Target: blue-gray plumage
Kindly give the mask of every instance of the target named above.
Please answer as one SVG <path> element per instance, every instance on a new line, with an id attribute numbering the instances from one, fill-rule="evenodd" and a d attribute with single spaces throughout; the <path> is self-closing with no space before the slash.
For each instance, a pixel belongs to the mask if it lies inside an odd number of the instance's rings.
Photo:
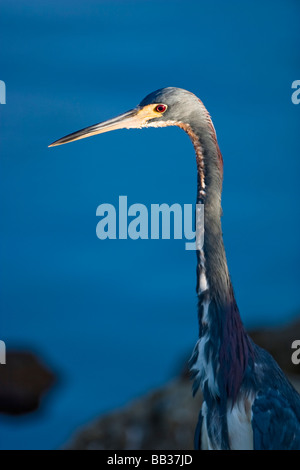
<path id="1" fill-rule="evenodd" d="M 199 333 L 199 338 L 190 361 L 190 365 L 194 381 L 194 394 L 200 387 L 204 398 L 195 435 L 195 449 L 300 449 L 300 397 L 271 356 L 252 342 L 244 329 L 236 302 L 228 270 L 222 235 L 221 220 L 221 197 L 223 174 L 223 162 L 212 120 L 202 102 L 193 94 L 185 90 L 170 87 L 161 89 L 148 95 L 136 108 L 112 119 L 71 134 L 53 143 L 52 146 L 58 145 L 116 129 L 129 128 L 178 126 L 188 134 L 195 148 L 197 168 L 197 203 L 204 203 L 204 243 L 197 251 L 197 282 Z"/>

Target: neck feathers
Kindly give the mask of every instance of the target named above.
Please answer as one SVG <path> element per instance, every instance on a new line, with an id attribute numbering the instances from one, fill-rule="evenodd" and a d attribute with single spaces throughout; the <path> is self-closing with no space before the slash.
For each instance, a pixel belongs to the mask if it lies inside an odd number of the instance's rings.
<path id="1" fill-rule="evenodd" d="M 241 385 L 248 362 L 250 343 L 243 326 L 235 299 L 228 269 L 222 235 L 221 218 L 221 197 L 223 174 L 223 162 L 214 127 L 210 117 L 204 105 L 199 100 L 200 112 L 187 124 L 180 123 L 180 127 L 186 131 L 192 140 L 196 154 L 198 180 L 197 203 L 204 204 L 204 243 L 202 249 L 197 251 L 197 282 L 199 329 L 199 339 L 191 359 L 192 372 L 195 378 L 195 391 L 200 386 L 213 396 L 235 401 Z"/>

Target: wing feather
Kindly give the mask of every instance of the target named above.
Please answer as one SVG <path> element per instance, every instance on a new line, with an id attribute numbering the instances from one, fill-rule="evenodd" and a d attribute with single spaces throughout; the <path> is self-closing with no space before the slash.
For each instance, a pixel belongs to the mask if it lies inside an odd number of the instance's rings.
<path id="1" fill-rule="evenodd" d="M 259 393 L 254 401 L 252 408 L 252 420 L 254 447 L 255 450 L 300 450 L 300 423 L 296 413 L 293 409 L 288 400 L 277 390 L 269 388 L 265 391 Z"/>

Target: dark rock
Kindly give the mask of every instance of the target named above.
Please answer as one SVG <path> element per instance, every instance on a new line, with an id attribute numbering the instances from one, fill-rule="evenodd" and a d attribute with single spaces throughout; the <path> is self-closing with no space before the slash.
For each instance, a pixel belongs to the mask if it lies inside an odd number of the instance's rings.
<path id="1" fill-rule="evenodd" d="M 8 351 L 6 357 L 6 364 L 0 365 L 0 412 L 15 415 L 27 413 L 35 410 L 39 407 L 41 396 L 54 384 L 54 375 L 40 361 L 37 357 L 30 352 L 24 351 Z"/>
<path id="2" fill-rule="evenodd" d="M 288 324 L 280 327 L 272 328 L 263 328 L 250 331 L 249 334 L 251 336 L 255 343 L 267 350 L 271 354 L 281 367 L 287 374 L 300 375 L 300 365 L 293 364 L 291 357 L 294 350 L 291 347 L 294 340 L 300 340 L 300 318 L 299 318 Z"/>
<path id="3" fill-rule="evenodd" d="M 184 378 L 180 378 L 138 400 L 137 400 L 120 410 L 115 411 L 100 418 L 77 433 L 71 443 L 67 445 L 67 449 L 104 449 L 108 450 L 151 449 L 167 449 L 172 450 L 193 448 L 193 436 L 201 403 L 200 395 L 192 399 L 191 381 Z"/>

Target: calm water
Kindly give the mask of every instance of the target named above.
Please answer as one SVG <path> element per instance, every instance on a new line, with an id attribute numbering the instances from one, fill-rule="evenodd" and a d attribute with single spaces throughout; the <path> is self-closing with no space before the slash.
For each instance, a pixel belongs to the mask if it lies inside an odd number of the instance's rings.
<path id="1" fill-rule="evenodd" d="M 179 1 L 112 1 L 12 2 L 2 0 L 0 10 L 0 77 L 7 85 L 7 104 L 0 107 L 1 183 L 0 187 L 1 235 L 0 264 L 1 337 L 9 348 L 28 348 L 36 351 L 59 375 L 58 385 L 44 403 L 41 412 L 21 418 L 0 417 L 0 448 L 55 448 L 62 445 L 74 430 L 101 413 L 119 406 L 166 381 L 178 371 L 196 341 L 195 253 L 184 250 L 184 241 L 148 240 L 99 241 L 95 235 L 97 206 L 105 202 L 117 204 L 119 195 L 128 195 L 128 203 L 194 203 L 196 179 L 193 149 L 185 134 L 176 128 L 120 131 L 52 149 L 46 146 L 63 135 L 113 116 L 133 107 L 148 93 L 163 86 L 177 86 L 191 90 L 202 99 L 212 114 L 224 160 L 223 227 L 229 265 L 242 317 L 247 326 L 282 323 L 296 315 L 300 307 L 299 282 L 299 134 L 300 108 L 291 103 L 291 82 L 300 78 L 299 49 L 299 6 L 297 2 Z"/>

